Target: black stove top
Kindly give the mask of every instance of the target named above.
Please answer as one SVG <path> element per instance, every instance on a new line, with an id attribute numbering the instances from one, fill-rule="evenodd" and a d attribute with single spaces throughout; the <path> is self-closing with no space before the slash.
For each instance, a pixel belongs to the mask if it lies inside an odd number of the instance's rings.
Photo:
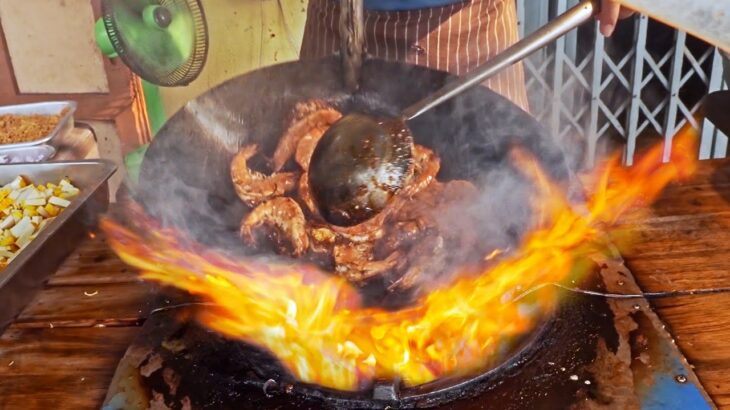
<path id="1" fill-rule="evenodd" d="M 454 409 L 524 409 L 591 408 L 666 408 L 663 404 L 698 406 L 704 404 L 708 408 L 708 397 L 645 299 L 609 300 L 593 296 L 567 294 L 557 310 L 498 366 L 483 373 L 457 379 L 446 379 L 407 389 L 391 381 L 376 382 L 371 388 L 361 392 L 341 392 L 299 383 L 288 375 L 274 357 L 259 349 L 224 338 L 193 323 L 191 308 L 165 309 L 151 316 L 119 365 L 105 402 L 105 409 L 142 408 L 155 404 L 174 409 L 338 409 L 431 408 Z M 639 291 L 627 269 L 617 260 L 598 263 L 591 283 L 582 285 L 611 292 L 635 292 Z M 669 376 L 670 384 L 661 382 Z"/>

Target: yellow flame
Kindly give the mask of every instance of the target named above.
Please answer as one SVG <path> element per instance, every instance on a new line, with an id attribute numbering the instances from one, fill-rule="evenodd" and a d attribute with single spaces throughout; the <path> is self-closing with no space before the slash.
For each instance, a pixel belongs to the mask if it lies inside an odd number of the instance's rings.
<path id="1" fill-rule="evenodd" d="M 356 291 L 343 280 L 320 271 L 316 267 L 230 258 L 183 239 L 179 233 L 158 227 L 150 220 L 142 217 L 145 235 L 137 234 L 108 218 L 102 224 L 112 247 L 125 262 L 140 269 L 144 278 L 184 289 L 213 303 L 200 308 L 198 321 L 229 337 L 257 345 L 272 352 L 291 373 L 302 381 L 345 390 L 364 388 L 375 378 L 399 378 L 409 385 L 421 384 L 445 376 L 470 372 L 496 363 L 504 349 L 529 332 L 557 303 L 557 289 L 546 288 L 530 297 L 515 297 L 539 285 L 579 277 L 582 258 L 603 248 L 602 238 L 627 213 L 651 202 L 668 182 L 692 173 L 695 167 L 696 134 L 688 128 L 675 138 L 674 156 L 669 164 L 661 164 L 662 147 L 655 147 L 632 168 L 621 168 L 616 159 L 605 164 L 592 180 L 591 192 L 581 209 L 571 206 L 561 190 L 547 178 L 535 161 L 523 152 L 515 151 L 514 158 L 540 189 L 534 200 L 541 224 L 526 236 L 520 248 L 492 266 L 466 268 L 456 281 L 427 295 L 408 308 L 396 311 L 362 307 Z"/>

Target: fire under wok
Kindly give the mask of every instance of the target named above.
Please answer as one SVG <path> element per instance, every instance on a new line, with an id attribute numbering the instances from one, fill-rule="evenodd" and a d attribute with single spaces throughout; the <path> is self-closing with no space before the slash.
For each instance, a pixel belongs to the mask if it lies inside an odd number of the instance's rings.
<path id="1" fill-rule="evenodd" d="M 188 103 L 168 121 L 155 138 L 145 156 L 135 197 L 147 212 L 163 225 L 179 229 L 202 244 L 244 256 L 263 256 L 274 260 L 287 259 L 272 249 L 246 246 L 238 236 L 242 218 L 251 208 L 238 199 L 230 175 L 230 163 L 241 147 L 256 143 L 263 156 L 251 162 L 251 167 L 265 169 L 287 125 L 286 120 L 298 102 L 322 100 L 343 113 L 355 111 L 380 116 L 394 116 L 404 107 L 439 88 L 453 77 L 445 73 L 416 66 L 370 59 L 364 62 L 360 90 L 354 95 L 349 94 L 341 82 L 340 59 L 334 58 L 287 63 L 261 69 L 225 82 Z M 529 180 L 523 177 L 519 165 L 509 154 L 513 148 L 520 147 L 536 159 L 551 179 L 568 186 L 571 178 L 565 154 L 552 137 L 529 115 L 495 92 L 479 86 L 410 122 L 415 143 L 433 150 L 440 159 L 439 181 L 466 180 L 478 187 L 479 195 L 474 204 L 465 204 L 450 216 L 456 224 L 465 215 L 477 216 L 479 240 L 489 249 L 508 249 L 516 247 L 531 223 L 530 196 L 534 188 Z M 368 304 L 393 308 L 407 305 L 411 299 L 408 292 L 389 292 L 386 284 L 375 280 L 360 288 Z M 542 326 L 527 341 L 545 346 L 557 327 Z M 454 395 L 445 390 L 443 381 L 432 390 L 425 386 L 414 390 L 415 397 L 432 394 Z M 526 350 L 539 349 L 534 346 L 512 356 L 504 365 L 513 367 L 525 360 Z M 333 393 L 336 400 L 346 400 L 349 393 Z M 477 382 L 479 391 L 489 388 L 485 379 Z M 578 340 L 589 331 L 588 326 L 575 334 Z M 303 386 L 302 393 L 312 395 L 312 387 Z M 495 372 L 483 373 L 493 380 Z"/>

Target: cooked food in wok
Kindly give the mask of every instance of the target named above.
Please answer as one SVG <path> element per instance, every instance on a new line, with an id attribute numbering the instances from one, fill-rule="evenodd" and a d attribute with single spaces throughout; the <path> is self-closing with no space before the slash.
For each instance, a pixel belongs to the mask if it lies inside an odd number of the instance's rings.
<path id="1" fill-rule="evenodd" d="M 413 289 L 423 282 L 437 280 L 448 268 L 466 262 L 460 255 L 470 254 L 453 250 L 473 248 L 478 243 L 476 235 L 437 217 L 448 209 L 476 197 L 477 191 L 472 183 L 464 180 L 440 181 L 436 178 L 440 168 L 440 157 L 427 147 L 416 144 L 413 149 L 413 169 L 406 184 L 381 212 L 366 221 L 353 226 L 339 226 L 328 223 L 319 212 L 309 187 L 308 166 L 314 149 L 327 128 L 342 116 L 338 111 L 323 101 L 308 101 L 296 105 L 288 127 L 281 137 L 272 157 L 266 161 L 270 165 L 267 171 L 253 169 L 251 164 L 254 157 L 262 155 L 255 144 L 242 146 L 231 162 L 230 171 L 235 191 L 242 202 L 252 209 L 241 220 L 240 235 L 245 244 L 262 250 L 272 248 L 279 254 L 313 261 L 354 283 L 363 285 L 375 280 L 382 281 L 390 291 L 403 291 Z"/>

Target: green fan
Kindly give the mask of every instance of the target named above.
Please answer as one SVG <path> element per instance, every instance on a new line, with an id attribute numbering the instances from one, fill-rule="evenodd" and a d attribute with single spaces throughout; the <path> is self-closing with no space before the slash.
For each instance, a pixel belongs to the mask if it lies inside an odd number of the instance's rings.
<path id="1" fill-rule="evenodd" d="M 111 58 L 118 57 L 135 73 L 148 82 L 162 86 L 185 86 L 198 77 L 207 59 L 208 45 L 208 32 L 203 9 L 199 0 L 101 0 L 103 17 L 96 22 L 95 32 L 97 44 L 105 55 Z"/>

